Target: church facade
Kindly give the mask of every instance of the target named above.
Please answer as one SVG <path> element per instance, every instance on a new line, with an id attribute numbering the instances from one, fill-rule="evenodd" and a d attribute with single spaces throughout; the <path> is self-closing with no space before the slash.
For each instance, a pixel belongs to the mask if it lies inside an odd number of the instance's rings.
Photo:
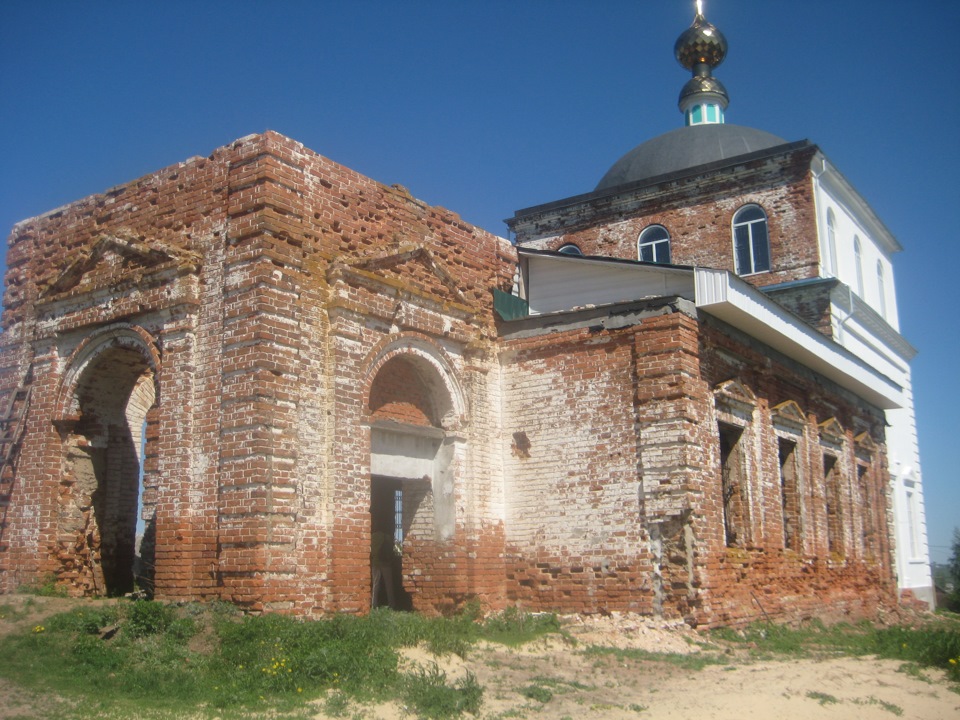
<path id="1" fill-rule="evenodd" d="M 476 597 L 489 610 L 511 605 L 564 612 L 632 611 L 712 626 L 764 617 L 860 617 L 897 602 L 897 538 L 888 414 L 909 411 L 909 347 L 867 294 L 844 296 L 843 275 L 825 273 L 824 197 L 836 197 L 835 228 L 868 209 L 816 147 L 713 122 L 683 128 L 758 143 L 730 161 L 677 160 L 685 167 L 641 169 L 648 151 L 631 152 L 592 193 L 518 212 L 509 222 L 515 244 L 417 200 L 402 186 L 386 187 L 273 132 L 255 135 L 14 226 L 8 254 L 0 385 L 7 403 L 5 457 L 0 476 L 0 591 L 50 577 L 76 595 L 121 594 L 143 587 L 160 599 L 226 599 L 256 610 L 300 613 L 363 612 L 375 604 L 445 613 Z M 883 267 L 897 244 L 870 212 L 860 253 Z M 714 99 L 711 75 L 701 67 L 695 101 Z M 710 118 L 709 101 L 685 109 L 692 120 Z"/>

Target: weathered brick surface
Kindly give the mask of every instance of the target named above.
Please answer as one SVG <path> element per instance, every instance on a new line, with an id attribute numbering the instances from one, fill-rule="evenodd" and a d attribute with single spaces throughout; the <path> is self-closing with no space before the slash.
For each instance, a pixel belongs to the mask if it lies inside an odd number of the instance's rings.
<path id="1" fill-rule="evenodd" d="M 706 624 L 819 612 L 824 603 L 840 613 L 868 613 L 891 596 L 882 423 L 877 411 L 752 340 L 697 315 L 674 298 L 649 301 L 649 311 L 619 329 L 574 327 L 518 333 L 494 319 L 491 290 L 513 286 L 517 258 L 508 242 L 468 225 L 452 212 L 422 204 L 400 186 L 385 187 L 272 132 L 255 136 L 17 225 L 10 237 L 0 387 L 7 398 L 23 381 L 32 387 L 26 434 L 0 489 L 8 497 L 0 543 L 0 591 L 51 573 L 74 594 L 124 591 L 129 577 L 110 574 L 126 562 L 136 468 L 142 457 L 143 566 L 134 572 L 162 598 L 224 598 L 254 609 L 297 613 L 366 612 L 371 602 L 371 474 L 396 472 L 403 485 L 403 589 L 416 609 L 447 613 L 474 596 L 492 609 L 516 602 L 531 608 L 591 612 L 619 609 L 683 617 Z M 564 219 L 532 242 L 546 246 L 575 240 L 587 251 L 635 258 L 638 229 L 653 221 L 671 228 L 676 262 L 729 266 L 729 217 L 744 200 L 767 208 L 775 253 L 791 256 L 771 282 L 811 276 L 816 263 L 789 243 L 812 210 L 801 158 L 767 160 L 745 170 L 749 183 L 704 182 L 704 201 L 691 204 L 694 186 L 663 187 L 642 213 Z M 726 547 L 717 421 L 744 424 L 751 481 L 742 491 L 749 530 L 738 547 Z M 780 436 L 798 449 L 799 489 L 785 505 L 780 488 Z M 823 472 L 824 446 L 842 469 L 829 515 Z M 802 529 L 802 546 L 785 549 L 784 506 Z M 388 440 L 406 448 L 399 458 L 374 447 Z M 791 399 L 801 410 L 777 425 Z"/>
<path id="2" fill-rule="evenodd" d="M 511 458 L 507 461 L 508 523 L 508 597 L 535 608 L 585 612 L 616 609 L 663 613 L 703 624 L 729 623 L 756 618 L 833 614 L 870 615 L 880 605 L 894 602 L 889 545 L 884 536 L 886 500 L 882 448 L 883 418 L 876 410 L 834 388 L 825 390 L 820 380 L 732 330 L 676 312 L 650 317 L 627 330 L 608 332 L 590 328 L 544 334 L 506 343 L 505 438 L 514 427 Z M 724 412 L 714 390 L 733 378 L 751 389 L 750 487 L 746 488 L 750 534 L 741 547 L 726 547 L 716 427 Z M 803 457 L 799 465 L 803 501 L 802 550 L 795 552 L 785 548 L 777 439 L 771 409 L 791 399 L 807 413 L 796 433 Z M 819 423 L 834 418 L 846 429 L 838 452 L 846 468 L 843 495 L 843 552 L 828 551 Z M 868 470 L 859 486 L 853 482 L 858 447 Z"/>
<path id="3" fill-rule="evenodd" d="M 760 286 L 818 277 L 816 219 L 810 163 L 816 147 L 810 146 L 746 163 L 731 170 L 727 168 L 621 192 L 610 192 L 560 203 L 561 207 L 532 208 L 509 220 L 519 245 L 554 251 L 567 244 L 576 244 L 585 255 L 597 255 L 637 260 L 639 234 L 650 225 L 663 225 L 671 235 L 671 263 L 735 271 L 732 232 L 733 216 L 740 207 L 755 202 L 767 213 L 772 270 L 745 278 Z"/>

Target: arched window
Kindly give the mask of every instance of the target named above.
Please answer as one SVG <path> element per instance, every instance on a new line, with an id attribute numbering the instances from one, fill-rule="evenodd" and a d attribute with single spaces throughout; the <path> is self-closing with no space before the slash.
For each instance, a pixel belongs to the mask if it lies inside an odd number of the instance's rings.
<path id="1" fill-rule="evenodd" d="M 887 317 L 887 311 L 885 285 L 884 269 L 882 263 L 878 260 L 876 268 L 878 289 L 879 293 L 879 308 L 881 316 L 885 318 Z"/>
<path id="2" fill-rule="evenodd" d="M 770 256 L 766 214 L 760 206 L 753 204 L 742 207 L 738 210 L 733 219 L 733 229 L 736 269 L 737 275 L 746 275 L 768 271 L 770 267 Z"/>
<path id="3" fill-rule="evenodd" d="M 558 250 L 559 253 L 578 256 L 582 256 L 583 254 L 579 247 L 574 244 L 566 244 L 561 247 Z"/>
<path id="4" fill-rule="evenodd" d="M 671 260 L 669 232 L 662 225 L 651 225 L 643 230 L 638 239 L 638 257 L 639 261 L 669 264 Z"/>
<path id="5" fill-rule="evenodd" d="M 828 209 L 827 214 L 827 245 L 823 262 L 827 275 L 832 276 L 836 276 L 837 272 L 837 254 L 836 231 L 836 219 L 832 209 Z"/>
<path id="6" fill-rule="evenodd" d="M 859 237 L 855 235 L 854 240 L 855 268 L 856 272 L 856 291 L 858 296 L 862 298 L 864 293 L 863 284 L 862 250 L 861 242 Z"/>

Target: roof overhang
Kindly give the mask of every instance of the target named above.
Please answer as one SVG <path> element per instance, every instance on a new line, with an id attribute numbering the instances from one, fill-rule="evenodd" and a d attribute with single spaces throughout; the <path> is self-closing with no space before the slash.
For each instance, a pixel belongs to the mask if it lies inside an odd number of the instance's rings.
<path id="1" fill-rule="evenodd" d="M 728 271 L 686 266 L 666 265 L 595 256 L 585 257 L 517 247 L 521 270 L 521 294 L 530 304 L 531 315 L 549 315 L 582 311 L 594 312 L 601 307 L 619 307 L 626 303 L 658 297 L 672 296 L 693 301 L 696 309 L 712 316 L 768 346 L 882 409 L 896 409 L 905 405 L 902 387 L 768 297 L 758 289 Z"/>
<path id="2" fill-rule="evenodd" d="M 797 361 L 882 409 L 897 409 L 905 405 L 902 387 L 877 371 L 773 301 L 751 285 L 727 271 L 695 268 L 696 307 L 755 338 L 772 348 Z"/>

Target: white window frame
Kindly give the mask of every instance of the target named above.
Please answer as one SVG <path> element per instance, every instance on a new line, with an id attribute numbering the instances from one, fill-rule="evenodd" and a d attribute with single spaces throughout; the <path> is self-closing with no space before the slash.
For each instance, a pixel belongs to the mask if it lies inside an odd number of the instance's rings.
<path id="1" fill-rule="evenodd" d="M 734 264 L 737 276 L 748 276 L 770 271 L 772 264 L 770 255 L 769 226 L 768 216 L 760 204 L 750 203 L 739 208 L 733 216 L 731 228 L 734 256 Z M 746 271 L 740 267 L 739 260 L 737 230 L 742 227 L 746 228 L 750 259 L 750 268 Z M 767 267 L 758 268 L 757 255 L 757 246 L 760 241 L 755 236 L 755 227 L 761 224 L 764 226 L 764 230 Z M 738 221 L 737 218 L 753 207 L 758 209 L 763 217 L 744 221 Z"/>
<path id="2" fill-rule="evenodd" d="M 652 262 L 660 264 L 670 264 L 672 254 L 671 237 L 669 232 L 663 225 L 655 224 L 647 227 L 641 232 L 637 242 L 637 254 L 638 260 L 643 261 L 642 251 L 644 247 L 650 247 L 652 250 L 653 258 Z M 661 260 L 660 256 L 664 245 L 666 249 L 666 258 Z M 645 236 L 649 238 L 655 235 L 652 239 L 644 240 Z"/>

